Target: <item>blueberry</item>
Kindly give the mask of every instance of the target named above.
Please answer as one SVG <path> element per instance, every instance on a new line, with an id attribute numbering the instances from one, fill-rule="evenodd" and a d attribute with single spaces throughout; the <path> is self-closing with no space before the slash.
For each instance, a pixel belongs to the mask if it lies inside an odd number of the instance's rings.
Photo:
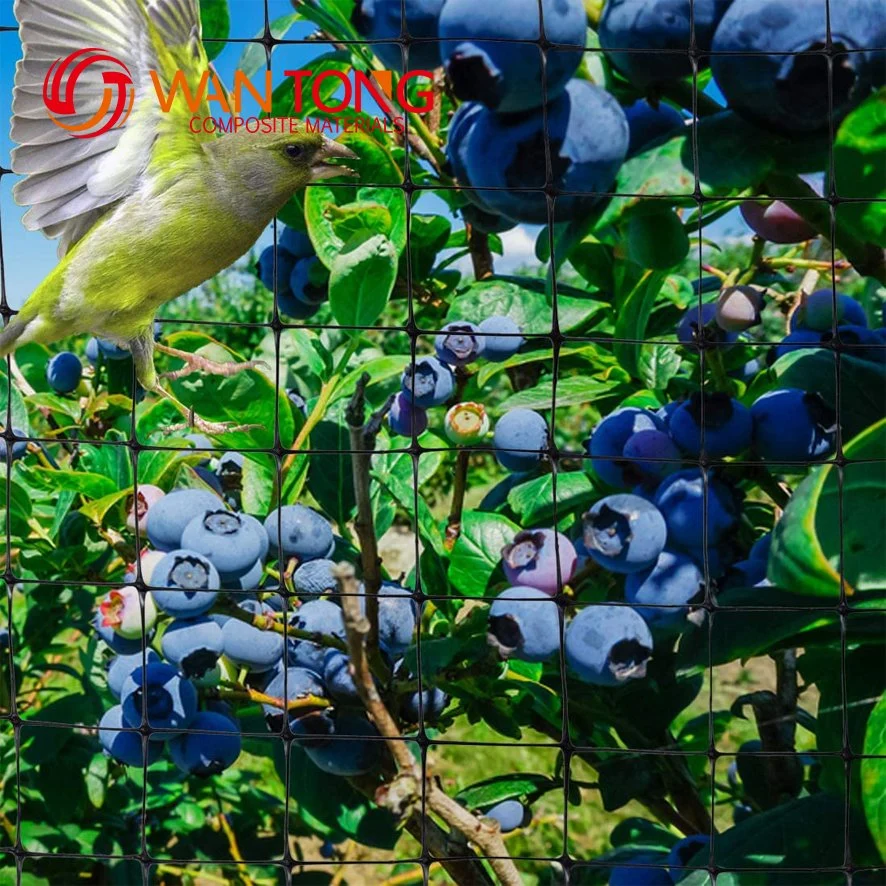
<path id="1" fill-rule="evenodd" d="M 590 438 L 585 444 L 587 452 L 591 456 L 593 469 L 605 483 L 618 488 L 626 488 L 635 484 L 638 478 L 632 462 L 623 460 L 624 448 L 631 437 L 639 431 L 648 430 L 663 431 L 663 424 L 656 414 L 648 410 L 635 407 L 625 407 L 616 410 L 599 422 L 593 430 Z"/>
<path id="2" fill-rule="evenodd" d="M 536 467 L 546 453 L 549 442 L 549 432 L 547 421 L 539 414 L 523 407 L 509 410 L 496 424 L 494 432 L 493 443 L 499 463 L 507 470 L 521 472 L 529 471 Z"/>
<path id="3" fill-rule="evenodd" d="M 215 604 L 220 586 L 220 579 L 217 571 L 210 561 L 197 552 L 182 549 L 168 553 L 155 568 L 151 578 L 152 586 L 160 589 L 154 591 L 155 602 L 166 613 L 175 617 L 190 618 L 205 614 Z"/>
<path id="4" fill-rule="evenodd" d="M 102 626 L 111 629 L 125 640 L 140 640 L 145 632 L 150 632 L 156 621 L 157 615 L 155 601 L 151 593 L 146 592 L 142 598 L 137 588 L 131 585 L 125 585 L 118 589 L 112 590 L 98 603 Z"/>
<path id="5" fill-rule="evenodd" d="M 878 332 L 861 325 L 842 325 L 838 327 L 837 334 L 840 344 L 846 354 L 859 359 L 882 363 L 886 362 L 886 349 Z M 830 333 L 823 333 L 823 340 L 827 340 L 833 337 Z"/>
<path id="6" fill-rule="evenodd" d="M 337 565 L 334 561 L 326 559 L 320 559 L 302 563 L 296 570 L 293 576 L 293 582 L 296 593 L 302 596 L 320 596 L 337 590 L 337 582 L 332 573 L 333 568 Z"/>
<path id="7" fill-rule="evenodd" d="M 763 297 L 761 292 L 758 288 L 751 286 L 734 286 L 723 288 L 718 298 L 715 318 L 719 327 L 725 331 L 734 333 L 743 332 L 761 322 L 761 313 L 763 306 Z"/>
<path id="8" fill-rule="evenodd" d="M 808 393 L 795 388 L 773 390 L 757 399 L 751 407 L 753 422 L 753 443 L 755 452 L 766 461 L 805 461 L 825 458 L 833 453 L 836 444 L 837 414 L 817 393 Z"/>
<path id="9" fill-rule="evenodd" d="M 644 499 L 630 494 L 620 494 L 606 497 L 595 504 L 583 519 L 585 547 L 592 558 L 610 571 L 621 573 L 632 573 L 642 571 L 654 565 L 665 546 L 667 529 L 664 519 L 657 507 Z"/>
<path id="10" fill-rule="evenodd" d="M 277 248 L 276 253 L 276 271 L 278 284 L 277 291 L 278 296 L 283 295 L 291 295 L 289 288 L 289 281 L 298 257 L 283 248 Z M 273 246 L 269 246 L 262 253 L 258 262 L 258 272 L 262 283 L 270 292 L 275 292 L 274 280 L 275 270 L 275 264 L 274 259 L 275 251 Z"/>
<path id="11" fill-rule="evenodd" d="M 244 513 L 240 513 L 239 516 L 242 521 L 252 527 L 256 532 L 260 541 L 260 547 L 259 558 L 262 562 L 266 560 L 268 556 L 270 545 L 270 541 L 268 535 L 261 521 L 249 514 Z"/>
<path id="12" fill-rule="evenodd" d="M 194 517 L 200 516 L 207 510 L 218 510 L 222 505 L 220 499 L 209 491 L 194 489 L 182 489 L 170 492 L 149 509 L 144 529 L 153 546 L 159 550 L 166 552 L 180 548 L 183 530 Z"/>
<path id="13" fill-rule="evenodd" d="M 490 607 L 488 627 L 488 643 L 497 649 L 503 658 L 512 658 L 532 662 L 545 662 L 560 650 L 560 621 L 557 603 L 544 591 L 524 586 L 508 588 L 497 597 Z"/>
<path id="14" fill-rule="evenodd" d="M 515 354 L 523 344 L 525 340 L 521 334 L 521 330 L 517 323 L 506 316 L 493 316 L 485 319 L 479 325 L 479 331 L 484 336 L 485 345 L 482 356 L 492 362 L 504 362 Z"/>
<path id="15" fill-rule="evenodd" d="M 201 678 L 214 667 L 224 650 L 222 629 L 216 621 L 206 617 L 198 617 L 193 619 L 176 619 L 168 625 L 162 637 L 161 646 L 164 657 L 179 668 L 183 675 L 189 678 Z"/>
<path id="16" fill-rule="evenodd" d="M 814 292 L 800 302 L 790 319 L 790 331 L 809 330 L 820 332 L 832 332 L 835 325 L 867 326 L 867 317 L 863 307 L 858 301 L 846 295 L 833 292 L 830 288 Z"/>
<path id="17" fill-rule="evenodd" d="M 127 725 L 133 728 L 141 728 L 143 703 L 146 707 L 147 723 L 152 729 L 179 730 L 186 728 L 197 714 L 197 693 L 192 684 L 181 676 L 174 667 L 162 662 L 152 662 L 143 668 L 137 668 L 124 681 L 121 692 L 123 719 Z M 150 735 L 150 741 L 164 741 L 172 736 L 167 732 Z"/>
<path id="18" fill-rule="evenodd" d="M 511 543 L 502 549 L 502 565 L 506 577 L 511 584 L 538 589 L 552 596 L 558 594 L 564 585 L 568 584 L 575 572 L 577 557 L 573 545 L 566 536 L 551 529 L 520 531 Z"/>
<path id="19" fill-rule="evenodd" d="M 126 525 L 130 530 L 136 531 L 137 526 L 140 533 L 145 534 L 147 515 L 149 509 L 158 503 L 166 495 L 163 490 L 150 484 L 138 484 L 137 493 L 127 499 L 127 512 Z"/>
<path id="20" fill-rule="evenodd" d="M 314 303 L 310 304 L 297 298 L 288 282 L 286 287 L 277 293 L 277 304 L 279 311 L 283 316 L 284 320 L 309 320 L 321 309 L 321 303 Z M 290 281 L 292 276 L 290 273 Z"/>
<path id="21" fill-rule="evenodd" d="M 480 101 L 501 115 L 541 108 L 546 94 L 549 101 L 561 94 L 580 64 L 582 56 L 580 51 L 549 52 L 545 72 L 545 90 L 542 86 L 541 55 L 537 46 L 525 41 L 539 41 L 541 34 L 538 0 L 511 0 L 504 16 L 496 5 L 479 6 L 472 0 L 447 0 L 440 13 L 439 28 L 447 74 L 457 97 L 465 101 Z M 541 0 L 545 37 L 552 43 L 585 47 L 587 19 L 581 0 Z"/>
<path id="22" fill-rule="evenodd" d="M 435 338 L 435 347 L 438 359 L 451 366 L 464 366 L 476 361 L 483 353 L 485 346 L 485 339 L 475 324 L 464 322 L 453 322 L 444 326 L 442 333 Z"/>
<path id="23" fill-rule="evenodd" d="M 138 576 L 139 568 L 141 572 L 141 579 L 145 584 L 150 585 L 154 570 L 159 563 L 163 561 L 166 556 L 164 552 L 145 549 L 142 553 L 137 563 L 130 564 L 123 580 L 127 583 L 134 583 Z"/>
<path id="24" fill-rule="evenodd" d="M 548 203 L 535 192 L 546 185 L 546 156 L 550 153 L 553 188 L 582 196 L 558 197 L 556 204 L 557 221 L 569 221 L 585 216 L 603 194 L 609 191 L 626 156 L 629 140 L 628 124 L 621 107 L 609 93 L 583 80 L 573 80 L 564 94 L 547 107 L 547 116 L 539 114 L 505 116 L 486 110 L 477 119 L 470 136 L 470 150 L 467 155 L 467 172 L 471 183 L 476 187 L 496 189 L 483 191 L 483 201 L 492 212 L 526 223 L 548 224 Z"/>
<path id="25" fill-rule="evenodd" d="M 390 429 L 393 434 L 411 438 L 422 434 L 428 429 L 428 416 L 425 409 L 413 405 L 407 395 L 401 391 L 395 398 L 388 416 Z"/>
<path id="26" fill-rule="evenodd" d="M 708 395 L 695 393 L 674 412 L 669 423 L 669 431 L 675 443 L 689 455 L 699 456 L 703 450 L 709 458 L 718 458 L 737 455 L 749 447 L 751 443 L 753 424 L 749 410 L 737 400 L 718 392 Z"/>
<path id="27" fill-rule="evenodd" d="M 677 338 L 682 344 L 687 345 L 706 343 L 731 343 L 737 340 L 737 333 L 727 333 L 714 324 L 717 312 L 717 303 L 705 303 L 700 306 L 694 305 L 685 312 L 677 328 Z"/>
<path id="28" fill-rule="evenodd" d="M 623 109 L 628 122 L 629 132 L 628 158 L 643 152 L 653 143 L 683 132 L 686 128 L 686 122 L 683 116 L 672 106 L 659 101 L 654 107 L 648 100 L 642 99 Z"/>
<path id="29" fill-rule="evenodd" d="M 312 242 L 307 234 L 289 226 L 283 226 L 282 231 L 278 233 L 278 244 L 281 249 L 298 259 L 309 257 L 314 255 L 314 248 Z"/>
<path id="30" fill-rule="evenodd" d="M 772 534 L 770 531 L 757 540 L 752 547 L 749 553 L 749 558 L 753 560 L 759 560 L 764 562 L 768 562 L 772 541 Z"/>
<path id="31" fill-rule="evenodd" d="M 319 674 L 313 670 L 301 667 L 289 667 L 285 669 L 279 669 L 264 690 L 264 694 L 281 701 L 285 698 L 290 703 L 312 696 L 325 699 L 327 693 Z M 284 724 L 284 711 L 280 706 L 264 704 L 263 708 L 267 727 L 273 731 L 281 731 Z M 294 722 L 316 713 L 316 709 L 301 708 L 290 712 L 290 727 L 295 730 Z"/>
<path id="32" fill-rule="evenodd" d="M 262 630 L 237 618 L 226 617 L 221 620 L 224 655 L 239 666 L 247 669 L 251 672 L 260 673 L 271 669 L 281 660 L 284 648 L 283 634 L 272 630 Z M 239 604 L 240 608 L 252 614 L 260 614 L 273 617 L 273 609 L 249 599 Z"/>
<path id="33" fill-rule="evenodd" d="M 800 329 L 784 337 L 781 342 L 776 348 L 774 354 L 774 358 L 778 359 L 797 350 L 809 348 L 816 348 L 824 344 L 824 337 L 830 334 L 806 329 Z"/>
<path id="34" fill-rule="evenodd" d="M 683 78 L 692 74 L 692 68 L 686 53 L 690 47 L 690 36 L 693 23 L 696 47 L 703 50 L 710 49 L 715 29 L 732 0 L 676 0 L 608 0 L 599 25 L 598 34 L 601 45 L 614 65 L 637 87 L 644 89 L 652 85 Z"/>
<path id="35" fill-rule="evenodd" d="M 237 514 L 225 509 L 208 510 L 192 519 L 182 533 L 182 547 L 198 552 L 210 560 L 223 580 L 236 579 L 247 573 L 260 557 L 262 546 L 261 535 L 266 535 L 263 530 L 256 530 L 255 525 L 244 520 Z"/>
<path id="36" fill-rule="evenodd" d="M 378 740 L 378 733 L 374 725 L 362 714 L 341 711 L 335 718 L 329 718 L 333 726 L 333 736 L 327 740 L 316 740 L 304 746 L 305 751 L 310 760 L 320 769 L 332 775 L 347 777 L 352 777 L 364 774 L 374 769 L 381 760 L 382 742 Z"/>
<path id="37" fill-rule="evenodd" d="M 325 859 L 331 859 L 335 858 L 337 850 L 335 844 L 328 840 L 327 840 L 320 846 L 320 855 Z"/>
<path id="38" fill-rule="evenodd" d="M 635 867 L 627 865 L 620 865 L 611 869 L 608 881 L 608 886 L 673 886 L 673 881 L 665 868 L 651 866 L 662 861 L 662 855 L 641 853 L 630 858 L 630 862 L 637 865 L 650 865 L 646 867 Z"/>
<path id="39" fill-rule="evenodd" d="M 293 628 L 315 634 L 335 637 L 343 641 L 346 637 L 343 614 L 340 607 L 326 599 L 308 601 L 299 607 L 291 617 L 290 623 Z M 318 673 L 322 672 L 326 647 L 304 639 L 289 638 L 289 657 L 294 664 L 311 669 Z"/>
<path id="40" fill-rule="evenodd" d="M 425 725 L 433 725 L 439 718 L 449 703 L 450 697 L 439 687 L 427 688 L 420 692 L 416 691 L 402 699 L 400 710 L 401 716 L 406 723 L 417 724 L 423 721 Z"/>
<path id="41" fill-rule="evenodd" d="M 685 622 L 687 613 L 684 607 L 692 602 L 703 600 L 704 577 L 702 571 L 690 557 L 684 554 L 666 550 L 659 556 L 655 565 L 646 571 L 632 574 L 627 577 L 625 585 L 625 601 L 635 606 L 636 610 L 646 621 L 652 630 L 666 632 L 679 629 Z"/>
<path id="42" fill-rule="evenodd" d="M 471 136 L 477 123 L 484 115 L 484 106 L 477 102 L 463 102 L 451 119 L 447 135 L 446 155 L 454 177 L 464 187 L 469 188 L 473 185 L 468 176 L 467 167 Z M 473 191 L 468 190 L 463 193 L 476 207 L 485 208 L 482 197 Z"/>
<path id="43" fill-rule="evenodd" d="M 455 387 L 455 380 L 452 370 L 434 357 L 416 358 L 414 366 L 408 366 L 401 377 L 401 387 L 404 394 L 414 405 L 425 408 L 443 405 L 453 394 Z"/>
<path id="44" fill-rule="evenodd" d="M 680 465 L 681 456 L 678 449 L 668 434 L 664 430 L 645 429 L 632 434 L 624 445 L 623 454 L 624 465 L 622 469 L 623 475 L 628 475 L 647 483 L 654 483 L 678 469 Z M 680 404 L 673 404 L 676 410 Z"/>
<path id="45" fill-rule="evenodd" d="M 100 356 L 98 342 L 97 338 L 91 337 L 87 342 L 85 349 L 85 355 L 90 363 L 94 366 L 98 361 Z"/>
<path id="46" fill-rule="evenodd" d="M 25 457 L 27 453 L 27 440 L 21 438 L 27 438 L 28 434 L 19 428 L 13 427 L 12 433 L 16 439 L 12 442 L 12 461 Z M 5 463 L 9 460 L 8 453 L 9 442 L 4 438 L 0 438 L 0 463 Z"/>
<path id="47" fill-rule="evenodd" d="M 382 650 L 392 657 L 397 657 L 403 654 L 412 644 L 417 622 L 417 608 L 410 590 L 392 582 L 384 582 L 378 592 L 378 620 L 379 642 Z"/>
<path id="48" fill-rule="evenodd" d="M 241 453 L 234 451 L 230 451 L 222 454 L 219 459 L 216 472 L 220 479 L 224 481 L 231 480 L 241 481 L 245 460 L 245 456 Z"/>
<path id="49" fill-rule="evenodd" d="M 129 349 L 120 346 L 113 341 L 97 338 L 98 351 L 104 359 L 114 361 L 131 359 L 131 353 Z"/>
<path id="50" fill-rule="evenodd" d="M 653 650 L 652 636 L 646 622 L 635 610 L 625 606 L 597 605 L 583 608 L 568 625 L 565 636 L 565 656 L 570 668 L 582 681 L 601 686 L 620 686 L 629 680 L 645 677 L 647 665 Z"/>
<path id="51" fill-rule="evenodd" d="M 482 404 L 473 402 L 462 402 L 453 406 L 447 411 L 444 421 L 444 429 L 447 437 L 453 444 L 466 446 L 481 443 L 488 434 L 490 426 L 489 418 L 485 408 Z"/>
<path id="52" fill-rule="evenodd" d="M 732 109 L 760 125 L 799 138 L 811 133 L 824 133 L 833 120 L 834 125 L 886 80 L 882 53 L 855 51 L 886 42 L 881 4 L 874 0 L 856 0 L 831 4 L 829 17 L 826 0 L 807 0 L 801 4 L 771 0 L 734 0 L 718 26 L 713 44 L 712 70 L 717 83 Z M 827 61 L 819 52 L 831 44 L 836 52 L 850 51 L 839 57 L 829 78 Z"/>
<path id="53" fill-rule="evenodd" d="M 141 667 L 145 664 L 161 660 L 153 649 L 147 648 L 143 654 L 141 650 L 131 654 L 121 654 L 112 659 L 108 666 L 107 679 L 108 689 L 115 698 L 120 699 L 123 685 L 125 681 L 136 669 Z"/>
<path id="54" fill-rule="evenodd" d="M 709 863 L 711 837 L 705 834 L 694 834 L 683 838 L 672 846 L 667 858 L 667 862 L 673 882 L 676 883 L 689 872 L 684 868 L 692 861 L 694 867 L 707 867 Z"/>
<path id="55" fill-rule="evenodd" d="M 253 565 L 245 574 L 239 577 L 235 578 L 228 576 L 220 576 L 222 589 L 240 591 L 258 591 L 261 587 L 264 574 L 264 567 L 262 561 L 258 560 Z M 266 538 L 263 527 L 259 524 L 262 534 Z"/>
<path id="56" fill-rule="evenodd" d="M 506 833 L 527 825 L 532 819 L 531 809 L 515 799 L 510 799 L 499 802 L 483 813 L 484 817 L 497 821 L 501 832 Z"/>
<path id="57" fill-rule="evenodd" d="M 101 639 L 115 652 L 119 655 L 141 654 L 142 646 L 142 638 L 140 634 L 137 638 L 127 639 L 118 634 L 111 625 L 104 625 L 104 617 L 100 609 L 97 610 L 92 622 L 92 626 Z"/>
<path id="58" fill-rule="evenodd" d="M 46 374 L 49 385 L 56 393 L 65 394 L 73 392 L 78 386 L 82 377 L 82 365 L 78 356 L 70 352 L 65 351 L 59 353 L 52 357 L 47 366 Z"/>
<path id="59" fill-rule="evenodd" d="M 293 388 L 287 391 L 287 397 L 292 406 L 306 418 L 307 418 L 309 413 L 307 401 L 298 390 Z"/>
<path id="60" fill-rule="evenodd" d="M 668 528 L 668 544 L 688 548 L 701 548 L 704 544 L 703 531 L 705 503 L 707 497 L 707 546 L 717 545 L 738 523 L 739 510 L 734 491 L 716 477 L 710 476 L 706 497 L 703 472 L 698 469 L 688 469 L 677 473 L 666 479 L 656 492 L 655 503 L 664 517 Z"/>
<path id="61" fill-rule="evenodd" d="M 99 724 L 98 738 L 102 748 L 111 757 L 124 765 L 142 768 L 145 764 L 145 756 L 141 734 L 134 731 L 121 731 L 129 727 L 123 717 L 122 706 L 116 705 L 105 712 Z M 163 749 L 158 745 L 148 743 L 147 760 L 148 765 L 158 760 Z"/>
<path id="62" fill-rule="evenodd" d="M 336 649 L 326 649 L 323 656 L 322 678 L 329 696 L 336 701 L 345 704 L 358 704 L 360 700 L 358 692 L 349 668 L 350 660 L 346 654 Z"/>
<path id="63" fill-rule="evenodd" d="M 205 778 L 222 772 L 233 764 L 239 756 L 242 748 L 239 726 L 228 717 L 211 711 L 200 711 L 192 720 L 188 731 L 171 740 L 169 744 L 169 751 L 172 761 L 179 769 L 187 774 Z"/>
<path id="64" fill-rule="evenodd" d="M 694 295 L 699 295 L 720 291 L 722 284 L 720 277 L 708 275 L 700 277 L 692 280 L 692 287 Z"/>
<path id="65" fill-rule="evenodd" d="M 808 223 L 784 202 L 775 200 L 764 204 L 754 200 L 747 200 L 741 204 L 740 211 L 745 221 L 755 234 L 763 239 L 776 244 L 798 244 L 817 237 L 817 233 Z"/>
<path id="66" fill-rule="evenodd" d="M 329 273 L 316 255 L 299 260 L 293 269 L 290 279 L 290 289 L 295 299 L 310 307 L 320 306 L 329 299 Z"/>
<path id="67" fill-rule="evenodd" d="M 283 506 L 272 512 L 265 521 L 264 526 L 270 542 L 270 552 L 282 559 L 296 558 L 300 561 L 329 558 L 334 551 L 335 545 L 332 528 L 328 521 L 315 511 L 305 506 L 297 504 Z M 279 551 L 278 548 L 278 527 L 279 529 Z"/>
<path id="68" fill-rule="evenodd" d="M 374 44 L 372 49 L 389 70 L 402 71 L 403 67 L 400 46 L 397 42 L 402 33 L 414 38 L 424 38 L 409 45 L 408 66 L 410 70 L 433 70 L 441 66 L 440 49 L 437 41 L 439 16 L 445 0 L 368 0 L 357 0 L 352 16 L 352 22 L 360 35 L 371 40 L 387 40 L 392 42 Z"/>
<path id="69" fill-rule="evenodd" d="M 758 586 L 766 580 L 767 570 L 767 560 L 755 559 L 749 559 L 733 563 L 728 569 L 720 585 L 722 590 L 729 590 L 733 588 L 746 588 Z"/>

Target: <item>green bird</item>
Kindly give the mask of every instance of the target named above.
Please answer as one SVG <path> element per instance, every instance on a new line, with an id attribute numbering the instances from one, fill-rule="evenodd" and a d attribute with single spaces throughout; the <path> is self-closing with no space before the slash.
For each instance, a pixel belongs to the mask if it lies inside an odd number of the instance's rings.
<path id="1" fill-rule="evenodd" d="M 47 344 L 73 335 L 91 333 L 130 349 L 140 385 L 171 401 L 203 433 L 219 433 L 231 427 L 200 420 L 163 388 L 154 367 L 153 318 L 162 305 L 208 280 L 246 253 L 295 192 L 312 182 L 351 172 L 335 162 L 356 157 L 348 148 L 317 133 L 235 133 L 219 136 L 192 132 L 191 118 L 212 116 L 206 100 L 195 115 L 180 98 L 165 113 L 157 98 L 152 71 L 167 94 L 180 70 L 194 96 L 210 66 L 202 42 L 198 0 L 64 0 L 16 0 L 14 8 L 24 53 L 15 75 L 11 137 L 17 145 L 12 154 L 12 170 L 26 177 L 13 190 L 17 203 L 31 207 L 24 217 L 25 228 L 59 239 L 59 262 L 0 334 L 0 357 L 31 341 Z M 100 48 L 109 59 L 86 66 L 75 83 L 76 114 L 59 125 L 44 102 L 44 80 L 55 62 L 87 48 Z M 127 67 L 133 85 L 126 90 L 130 109 L 122 124 L 91 138 L 76 137 L 65 126 L 83 125 L 99 116 L 114 92 L 104 74 L 121 75 L 116 59 Z M 204 371 L 230 375 L 233 367 L 158 346 Z"/>

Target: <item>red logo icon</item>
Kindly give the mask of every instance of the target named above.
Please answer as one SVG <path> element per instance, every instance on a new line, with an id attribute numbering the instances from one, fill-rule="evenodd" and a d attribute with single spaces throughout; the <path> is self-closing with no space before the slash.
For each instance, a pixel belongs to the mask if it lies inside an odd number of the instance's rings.
<path id="1" fill-rule="evenodd" d="M 124 124 L 132 110 L 135 94 L 131 73 L 123 62 L 101 49 L 89 48 L 75 52 L 63 59 L 57 59 L 49 69 L 43 84 L 43 98 L 50 117 L 55 124 L 77 138 L 94 138 Z M 91 66 L 102 62 L 112 69 L 103 71 L 102 80 L 105 85 L 99 108 L 87 121 L 67 122 L 60 118 L 78 116 L 76 94 L 78 80 Z"/>

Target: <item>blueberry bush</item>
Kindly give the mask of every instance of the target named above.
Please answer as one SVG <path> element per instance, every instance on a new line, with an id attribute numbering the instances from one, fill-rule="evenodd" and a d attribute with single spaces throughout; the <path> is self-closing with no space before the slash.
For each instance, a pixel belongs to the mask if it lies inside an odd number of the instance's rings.
<path id="1" fill-rule="evenodd" d="M 322 121 L 358 155 L 359 178 L 313 185 L 282 209 L 267 246 L 163 310 L 156 328 L 167 386 L 205 419 L 233 426 L 212 439 L 193 433 L 165 402 L 136 388 L 130 354 L 111 342 L 73 340 L 57 351 L 26 344 L 5 369 L 2 390 L 5 542 L 0 718 L 0 882 L 162 884 L 825 884 L 882 883 L 886 866 L 886 257 L 886 8 L 882 0 L 507 0 L 297 0 L 283 18 L 268 18 L 257 34 L 233 33 L 226 0 L 202 0 L 204 38 L 210 58 L 231 54 L 249 77 L 269 64 L 275 78 L 273 114 Z M 389 104 L 331 115 L 310 103 L 296 116 L 287 60 L 293 52 L 317 71 L 433 71 L 409 86 L 432 94 L 434 109 L 421 115 Z M 13 224 L 4 219 L 5 265 L 15 261 Z M 248 367 L 219 374 L 210 362 Z"/>

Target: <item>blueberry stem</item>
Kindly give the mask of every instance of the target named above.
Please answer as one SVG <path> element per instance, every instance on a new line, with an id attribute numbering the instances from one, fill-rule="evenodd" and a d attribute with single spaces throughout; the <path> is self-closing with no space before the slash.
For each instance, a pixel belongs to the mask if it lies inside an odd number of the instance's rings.
<path id="1" fill-rule="evenodd" d="M 448 520 L 445 543 L 448 550 L 452 550 L 460 534 L 463 510 L 467 488 L 467 479 L 470 455 L 467 450 L 459 450 L 457 458 L 453 492 L 452 503 Z"/>
<path id="2" fill-rule="evenodd" d="M 215 691 L 220 699 L 247 701 L 259 704 L 270 705 L 282 709 L 288 709 L 289 711 L 306 709 L 311 710 L 328 708 L 332 705 L 329 700 L 317 696 L 309 695 L 289 701 L 288 705 L 282 698 L 273 697 L 244 686 L 233 688 L 222 686 Z"/>

